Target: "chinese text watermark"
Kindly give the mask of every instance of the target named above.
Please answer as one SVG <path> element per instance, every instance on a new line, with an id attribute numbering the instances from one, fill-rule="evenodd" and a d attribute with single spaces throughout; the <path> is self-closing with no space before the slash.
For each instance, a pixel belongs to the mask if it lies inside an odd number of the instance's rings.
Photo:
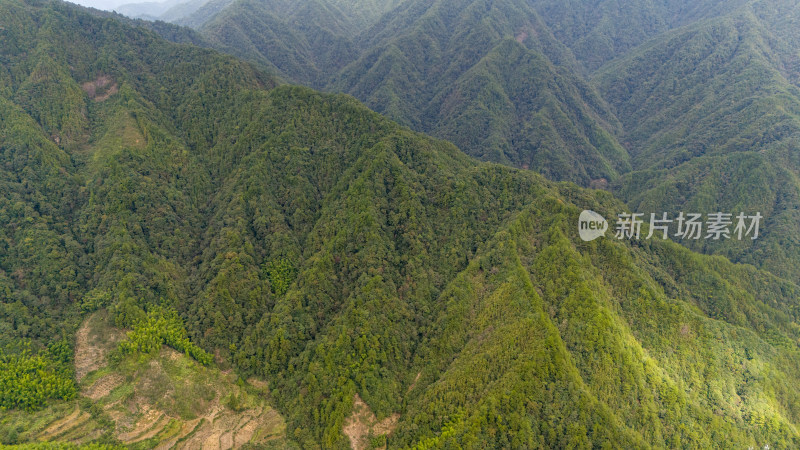
<path id="1" fill-rule="evenodd" d="M 672 216 L 665 212 L 660 214 L 652 213 L 648 217 L 642 213 L 618 213 L 614 228 L 614 237 L 618 239 L 648 239 L 657 238 L 666 239 L 670 238 L 698 240 L 703 239 L 715 240 L 730 239 L 742 240 L 747 239 L 754 240 L 758 238 L 763 217 L 760 212 L 751 215 L 741 212 L 735 215 L 733 213 L 717 212 L 705 214 L 681 212 Z M 584 210 L 579 217 L 579 234 L 582 240 L 589 241 L 605 235 L 609 227 L 608 221 L 600 214 L 590 210 Z M 647 235 L 642 231 L 642 226 L 649 218 Z"/>

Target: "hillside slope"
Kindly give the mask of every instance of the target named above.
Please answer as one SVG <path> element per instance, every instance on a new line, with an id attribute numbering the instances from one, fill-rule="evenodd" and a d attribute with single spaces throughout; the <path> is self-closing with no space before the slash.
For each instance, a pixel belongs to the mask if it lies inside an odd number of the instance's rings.
<path id="1" fill-rule="evenodd" d="M 329 84 L 328 89 L 350 93 L 374 109 L 417 130 L 454 141 L 465 152 L 489 161 L 530 168 L 559 180 L 568 180 L 587 185 L 593 180 L 612 179 L 628 169 L 627 154 L 613 137 L 620 126 L 592 87 L 573 72 L 577 66 L 569 51 L 554 38 L 535 12 L 525 1 L 492 2 L 480 0 L 466 1 L 441 0 L 436 2 L 418 1 L 406 2 L 384 16 L 378 24 L 360 36 L 358 44 L 362 50 L 359 59 L 348 66 Z"/>
<path id="2" fill-rule="evenodd" d="M 274 72 L 291 81 L 315 87 L 323 86 L 330 73 L 338 70 L 357 56 L 352 40 L 357 33 L 358 22 L 353 16 L 324 0 L 303 2 L 296 2 L 284 0 L 239 0 L 216 14 L 200 27 L 200 32 L 213 47 L 251 61 Z"/>
<path id="3" fill-rule="evenodd" d="M 292 448 L 291 442 L 286 439 L 284 419 L 268 404 L 268 393 L 264 384 L 255 380 L 244 382 L 234 374 L 203 366 L 189 357 L 166 347 L 160 348 L 146 358 L 136 355 L 128 356 L 118 361 L 110 362 L 120 342 L 125 339 L 125 332 L 114 327 L 110 315 L 103 309 L 87 317 L 76 335 L 75 360 L 80 391 L 77 400 L 52 404 L 36 412 L 14 411 L 5 413 L 0 424 L 0 435 L 4 443 L 48 441 L 84 444 L 101 441 L 118 443 L 129 448 L 170 448 L 183 449 L 212 448 L 225 449 L 249 445 L 261 448 Z"/>
<path id="4" fill-rule="evenodd" d="M 215 25 L 212 36 L 228 36 L 223 44 L 217 41 L 214 46 L 258 62 L 286 79 L 354 95 L 375 110 L 414 129 L 454 142 L 460 149 L 480 159 L 533 170 L 553 180 L 569 180 L 585 186 L 610 189 L 641 213 L 716 212 L 759 212 L 767 218 L 762 239 L 749 243 L 683 242 L 691 249 L 753 264 L 794 281 L 800 280 L 797 216 L 798 202 L 796 124 L 800 59 L 795 50 L 799 42 L 796 4 L 781 0 L 713 2 L 649 1 L 622 5 L 618 2 L 484 1 L 404 1 L 381 16 L 370 28 L 322 26 L 327 31 L 297 31 L 290 23 L 327 24 L 313 17 L 297 21 L 296 13 L 270 5 L 268 13 L 236 4 Z M 312 35 L 328 36 L 323 46 L 307 40 Z M 261 21 L 252 18 L 272 15 L 274 20 Z M 593 76 L 590 84 L 581 77 L 584 72 Z"/>
<path id="5" fill-rule="evenodd" d="M 555 179 L 602 186 L 630 169 L 627 155 L 616 139 L 621 126 L 597 92 L 579 74 L 580 66 L 567 47 L 557 41 L 529 3 L 515 0 L 498 2 L 441 0 L 436 2 L 408 1 L 373 9 L 372 3 L 321 0 L 299 3 L 276 0 L 240 0 L 211 13 L 199 29 L 206 45 L 249 60 L 288 81 L 356 96 L 371 108 L 418 131 L 453 141 L 464 151 L 483 160 L 530 168 Z M 370 15 L 368 20 L 353 11 Z"/>
<path id="6" fill-rule="evenodd" d="M 800 279 L 796 261 L 800 254 L 797 238 L 800 206 L 799 162 L 796 156 L 800 134 L 800 90 L 793 46 L 799 37 L 795 28 L 787 24 L 800 13 L 795 7 L 781 12 L 773 8 L 782 2 L 758 2 L 726 16 L 678 30 L 650 43 L 629 56 L 603 69 L 596 77 L 600 90 L 614 107 L 623 125 L 634 171 L 618 180 L 615 189 L 633 208 L 642 212 L 736 210 L 762 213 L 766 219 L 763 237 L 748 245 L 712 245 L 687 241 L 689 247 L 706 252 L 723 254 L 734 260 L 750 262 L 793 280 Z M 780 26 L 774 15 L 781 15 L 784 25 Z"/>
<path id="7" fill-rule="evenodd" d="M 15 115 L 2 115 L 2 180 L 14 197 L 0 199 L 2 307 L 3 353 L 0 357 L 2 423 L 14 423 L 14 439 L 87 440 L 113 444 L 128 440 L 170 439 L 216 404 L 210 395 L 184 393 L 206 386 L 227 402 L 217 416 L 245 424 L 264 419 L 261 428 L 300 447 L 345 448 L 354 441 L 389 447 L 573 446 L 672 447 L 679 446 L 800 446 L 800 333 L 796 284 L 719 257 L 700 256 L 671 242 L 602 239 L 586 244 L 577 237 L 578 214 L 587 207 L 610 218 L 626 208 L 609 194 L 551 182 L 533 172 L 474 161 L 451 144 L 418 134 L 374 113 L 350 96 L 324 94 L 302 87 L 282 86 L 245 63 L 212 51 L 168 43 L 151 33 L 62 4 L 0 0 L 2 106 Z M 127 328 L 127 340 L 108 344 L 108 365 L 86 363 L 86 343 L 93 329 Z M 96 397 L 100 407 L 90 433 L 74 423 L 94 417 L 80 396 Z M 69 433 L 49 433 L 45 418 L 64 417 Z M 181 400 L 197 397 L 198 411 L 182 411 Z M 263 379 L 269 392 L 233 380 Z M 175 395 L 153 405 L 162 387 L 173 387 Z M 503 45 L 502 51 L 526 53 L 514 41 Z M 271 407 L 285 420 L 285 435 Z M 9 344 L 27 339 L 29 350 Z"/>
<path id="8" fill-rule="evenodd" d="M 651 39 L 669 31 L 705 19 L 721 16 L 745 4 L 748 0 L 729 0 L 724 2 L 701 0 L 641 0 L 622 2 L 605 0 L 596 2 L 574 1 L 535 0 L 531 3 L 548 25 L 557 39 L 569 47 L 588 72 L 593 72 L 607 62 L 624 55 Z"/>

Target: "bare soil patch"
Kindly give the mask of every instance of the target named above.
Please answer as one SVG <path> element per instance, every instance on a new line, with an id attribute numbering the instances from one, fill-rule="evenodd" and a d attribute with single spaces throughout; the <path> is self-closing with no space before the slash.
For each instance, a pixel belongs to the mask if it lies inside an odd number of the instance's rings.
<path id="1" fill-rule="evenodd" d="M 349 439 L 354 450 L 362 450 L 368 448 L 370 435 L 377 436 L 388 435 L 392 433 L 396 427 L 400 417 L 400 415 L 396 413 L 378 422 L 377 418 L 366 403 L 356 394 L 354 398 L 354 404 L 352 414 L 345 422 L 343 426 L 343 432 Z"/>
<path id="2" fill-rule="evenodd" d="M 104 75 L 100 75 L 96 80 L 83 83 L 82 88 L 93 101 L 98 102 L 104 101 L 114 94 L 118 92 L 118 85 L 110 76 Z"/>
<path id="3" fill-rule="evenodd" d="M 89 325 L 88 327 L 89 318 L 83 324 L 77 333 L 76 338 L 75 355 L 76 377 L 79 383 L 84 376 L 93 371 L 99 369 L 104 360 L 101 350 L 97 347 L 90 344 L 89 337 Z"/>
<path id="4" fill-rule="evenodd" d="M 418 381 L 419 381 L 422 372 L 420 371 L 415 377 L 414 381 L 412 383 L 409 387 L 407 391 L 408 392 L 409 392 L 415 388 Z"/>
<path id="5" fill-rule="evenodd" d="M 76 379 L 79 383 L 87 375 L 108 365 L 107 356 L 109 352 L 124 337 L 124 332 L 115 328 L 105 325 L 108 320 L 107 312 L 103 311 L 94 313 L 83 322 L 76 335 L 75 358 Z"/>

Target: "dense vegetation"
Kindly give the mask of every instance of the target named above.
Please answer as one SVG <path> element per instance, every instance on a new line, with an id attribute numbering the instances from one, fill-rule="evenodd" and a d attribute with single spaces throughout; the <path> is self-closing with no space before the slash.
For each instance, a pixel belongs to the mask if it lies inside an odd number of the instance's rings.
<path id="1" fill-rule="evenodd" d="M 300 2 L 289 0 L 239 0 L 203 24 L 200 30 L 203 37 L 214 47 L 252 61 L 290 80 L 310 86 L 321 87 L 330 73 L 339 69 L 356 57 L 352 36 L 356 35 L 357 20 L 352 14 L 348 14 L 326 1 Z"/>
<path id="2" fill-rule="evenodd" d="M 795 238 L 800 232 L 800 190 L 797 151 L 800 134 L 800 91 L 795 49 L 800 37 L 797 27 L 786 23 L 798 13 L 782 2 L 758 1 L 721 17 L 675 31 L 601 70 L 597 77 L 600 90 L 614 107 L 625 128 L 634 171 L 617 180 L 615 189 L 633 208 L 642 213 L 689 210 L 712 211 L 732 209 L 762 213 L 766 218 L 763 236 L 751 245 L 729 242 L 718 245 L 686 242 L 692 249 L 722 254 L 734 260 L 751 263 L 793 280 L 800 279 L 797 262 L 800 257 L 800 248 Z M 665 59 L 675 63 L 661 65 Z"/>
<path id="3" fill-rule="evenodd" d="M 30 444 L 14 445 L 8 445 L 3 447 L 12 450 L 120 450 L 126 448 L 122 446 L 99 444 L 87 444 L 79 445 L 67 443 L 28 443 Z"/>
<path id="4" fill-rule="evenodd" d="M 485 160 L 529 168 L 558 180 L 568 180 L 587 185 L 593 180 L 612 179 L 628 168 L 626 153 L 613 137 L 618 128 L 616 120 L 591 86 L 572 72 L 578 65 L 567 49 L 553 37 L 534 10 L 524 1 L 497 2 L 481 0 L 447 1 L 409 1 L 387 14 L 374 26 L 359 36 L 360 57 L 335 76 L 327 88 L 350 93 L 374 109 L 417 130 L 453 141 L 464 151 Z"/>
<path id="5" fill-rule="evenodd" d="M 453 142 L 464 151 L 485 160 L 531 169 L 552 179 L 574 181 L 582 185 L 610 189 L 642 213 L 733 210 L 763 213 L 767 218 L 763 238 L 753 243 L 685 243 L 692 249 L 750 263 L 798 282 L 800 271 L 794 261 L 800 254 L 795 241 L 800 203 L 796 169 L 798 99 L 797 10 L 791 2 L 775 0 L 713 2 L 674 0 L 654 2 L 588 2 L 447 0 L 402 2 L 360 25 L 340 2 L 287 3 L 274 0 L 244 0 L 227 5 L 198 30 L 207 44 L 248 59 L 288 80 L 354 95 L 375 110 L 413 128 Z"/>
<path id="6" fill-rule="evenodd" d="M 191 342 L 186 335 L 186 331 L 180 318 L 173 309 L 153 308 L 144 319 L 132 324 L 132 330 L 128 335 L 126 339 L 120 342 L 116 359 L 120 359 L 126 355 L 135 354 L 153 355 L 161 350 L 162 345 L 166 345 L 193 358 L 202 364 L 209 365 L 212 361 L 212 356 Z"/>
<path id="7" fill-rule="evenodd" d="M 566 47 L 553 38 L 535 11 L 526 2 L 452 1 L 373 2 L 335 1 L 291 2 L 283 0 L 242 0 L 226 5 L 197 26 L 204 42 L 196 42 L 242 57 L 289 81 L 354 95 L 375 110 L 413 128 L 454 142 L 464 151 L 485 160 L 530 168 L 551 177 L 588 185 L 593 181 L 602 185 L 629 169 L 626 152 L 615 139 L 620 125 L 588 82 L 571 72 L 579 66 Z"/>
<path id="8" fill-rule="evenodd" d="M 11 409 L 23 409 L 32 410 L 42 406 L 49 399 L 69 400 L 75 397 L 76 393 L 71 365 L 71 359 L 70 346 L 63 341 L 55 344 L 47 351 L 34 356 L 27 350 L 17 353 L 5 354 L 0 352 L 0 411 Z"/>
<path id="9" fill-rule="evenodd" d="M 631 0 L 624 3 L 612 1 L 589 2 L 578 0 L 534 0 L 530 3 L 542 17 L 557 39 L 569 47 L 575 56 L 589 72 L 599 69 L 606 63 L 633 50 L 648 40 L 671 30 L 705 19 L 723 15 L 744 4 L 748 0 L 728 0 L 723 2 L 703 0 L 663 0 L 653 1 Z"/>
<path id="10" fill-rule="evenodd" d="M 0 0 L 0 181 L 5 195 L 0 198 L 0 279 L 4 380 L 35 366 L 59 380 L 73 377 L 57 368 L 72 351 L 49 343 L 73 340 L 76 327 L 92 311 L 109 312 L 117 325 L 132 329 L 115 359 L 132 377 L 165 343 L 209 365 L 231 367 L 244 379 L 254 376 L 269 383 L 270 398 L 287 420 L 287 435 L 301 447 L 343 448 L 349 444 L 342 430 L 358 395 L 380 419 L 399 414 L 395 431 L 377 438 L 392 447 L 677 447 L 800 447 L 800 315 L 797 284 L 751 266 L 735 265 L 721 256 L 702 256 L 671 242 L 602 239 L 585 244 L 577 237 L 577 215 L 586 207 L 609 217 L 627 208 L 610 194 L 552 182 L 533 172 L 472 160 L 451 144 L 423 136 L 370 111 L 353 98 L 284 85 L 236 59 L 189 45 L 168 43 L 152 32 L 55 2 Z M 554 143 L 538 162 L 579 181 L 618 176 L 630 162 L 611 134 L 622 131 L 594 89 L 567 69 L 577 64 L 552 36 L 532 33 L 540 22 L 517 2 L 466 2 L 459 18 L 442 2 L 415 2 L 375 26 L 376 59 L 397 57 L 392 69 L 408 68 L 403 58 L 438 58 L 418 78 L 470 90 L 477 96 L 466 99 L 422 85 L 402 99 L 386 89 L 390 104 L 419 115 L 413 101 L 458 105 L 460 100 L 491 111 L 498 89 L 508 92 L 514 109 L 531 113 L 500 140 L 522 135 Z M 66 387 L 12 407 L 32 407 L 75 395 Z M 471 27 L 488 7 L 508 20 Z M 9 398 L 53 384 L 49 377 L 27 389 L 11 389 Z M 517 26 L 532 27 L 522 39 L 505 39 Z M 459 106 L 438 125 L 458 124 Z M 369 87 L 367 69 L 352 86 Z M 515 67 L 536 77 L 509 76 Z M 452 28 L 465 33 L 456 39 L 444 32 Z M 442 50 L 420 51 L 420 41 Z M 238 396 L 225 399 L 236 410 Z M 414 23 L 414 33 L 397 30 Z"/>

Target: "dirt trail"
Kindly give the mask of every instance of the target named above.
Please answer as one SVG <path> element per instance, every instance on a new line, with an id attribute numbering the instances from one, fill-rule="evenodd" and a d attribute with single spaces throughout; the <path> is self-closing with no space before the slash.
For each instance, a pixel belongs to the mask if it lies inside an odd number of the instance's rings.
<path id="1" fill-rule="evenodd" d="M 142 441 L 154 437 L 163 431 L 170 423 L 173 419 L 166 415 L 162 415 L 161 417 L 150 429 L 126 443 L 134 443 Z"/>
<path id="2" fill-rule="evenodd" d="M 184 423 L 181 429 L 178 434 L 174 436 L 170 439 L 159 444 L 154 450 L 167 450 L 175 448 L 178 441 L 184 438 L 192 433 L 198 426 L 202 420 L 202 418 L 198 418 Z"/>
<path id="3" fill-rule="evenodd" d="M 234 415 L 215 407 L 204 418 L 198 429 L 194 432 L 190 438 L 180 444 L 180 448 L 189 449 L 194 449 L 199 448 L 213 450 L 220 450 L 232 448 L 234 439 L 232 434 L 228 439 L 225 435 L 235 429 L 239 418 Z"/>
<path id="4" fill-rule="evenodd" d="M 182 435 L 180 439 L 190 436 L 176 446 L 181 449 L 226 450 L 233 448 L 238 448 L 252 441 L 258 433 L 260 443 L 277 437 L 284 432 L 281 416 L 272 408 L 258 408 L 236 413 L 226 409 L 222 410 L 216 408 L 202 418 L 202 422 L 190 433 Z"/>
<path id="5" fill-rule="evenodd" d="M 255 432 L 259 425 L 259 422 L 255 418 L 251 418 L 245 422 L 235 435 L 234 438 L 233 447 L 237 448 L 242 446 L 251 440 Z"/>

